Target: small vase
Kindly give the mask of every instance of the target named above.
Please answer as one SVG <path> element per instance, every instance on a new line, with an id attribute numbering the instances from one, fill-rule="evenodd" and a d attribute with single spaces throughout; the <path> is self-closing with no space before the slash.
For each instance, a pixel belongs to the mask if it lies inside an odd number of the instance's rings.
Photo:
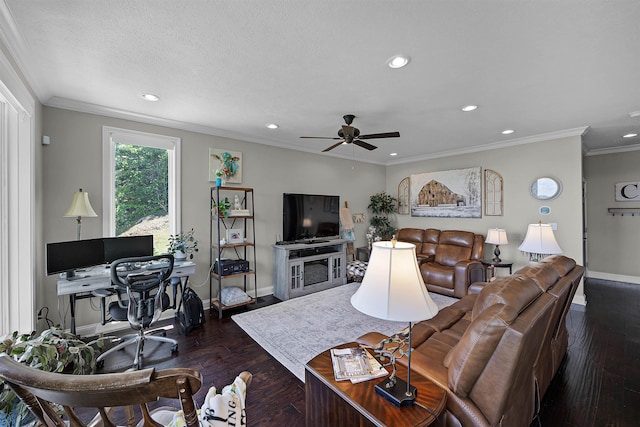
<path id="1" fill-rule="evenodd" d="M 222 181 L 220 177 L 216 177 L 216 187 L 221 187 L 222 185 Z"/>
<path id="2" fill-rule="evenodd" d="M 174 259 L 179 261 L 184 260 L 186 260 L 187 256 L 183 251 L 177 250 L 174 253 Z"/>

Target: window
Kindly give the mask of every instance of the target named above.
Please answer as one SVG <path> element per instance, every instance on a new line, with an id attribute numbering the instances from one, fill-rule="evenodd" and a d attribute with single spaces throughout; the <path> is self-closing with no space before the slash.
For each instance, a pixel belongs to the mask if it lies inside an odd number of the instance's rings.
<path id="1" fill-rule="evenodd" d="M 16 331 L 36 330 L 36 274 L 42 271 L 39 267 L 39 254 L 36 248 L 36 229 L 35 200 L 36 196 L 35 169 L 35 128 L 34 119 L 35 101 L 0 49 L 0 336 Z"/>
<path id="2" fill-rule="evenodd" d="M 180 138 L 107 127 L 103 127 L 103 146 L 105 163 L 103 185 L 104 236 L 120 236 L 154 234 L 154 250 L 159 253 L 165 251 L 169 234 L 175 234 L 180 228 L 179 208 L 180 204 L 179 188 L 180 188 L 179 158 Z"/>

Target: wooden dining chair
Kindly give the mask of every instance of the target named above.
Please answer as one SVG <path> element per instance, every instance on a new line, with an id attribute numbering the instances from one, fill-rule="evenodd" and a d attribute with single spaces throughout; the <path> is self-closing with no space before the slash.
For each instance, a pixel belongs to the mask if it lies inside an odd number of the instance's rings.
<path id="1" fill-rule="evenodd" d="M 135 426 L 141 420 L 144 427 L 163 426 L 153 420 L 147 404 L 162 398 L 177 399 L 188 427 L 199 425 L 193 395 L 201 388 L 203 379 L 198 371 L 187 368 L 173 368 L 158 370 L 154 368 L 120 373 L 93 375 L 73 375 L 47 372 L 38 370 L 17 362 L 7 355 L 0 355 L 0 378 L 12 388 L 43 425 L 66 427 L 101 425 L 108 427 L 115 426 L 109 414 L 113 408 L 124 407 L 128 426 Z M 83 422 L 74 410 L 73 407 L 96 408 L 96 415 L 91 421 Z M 66 424 L 51 404 L 60 404 L 70 424 Z M 140 407 L 142 420 L 136 419 L 136 411 L 132 410 L 135 405 Z M 93 413 L 85 417 L 90 419 Z"/>

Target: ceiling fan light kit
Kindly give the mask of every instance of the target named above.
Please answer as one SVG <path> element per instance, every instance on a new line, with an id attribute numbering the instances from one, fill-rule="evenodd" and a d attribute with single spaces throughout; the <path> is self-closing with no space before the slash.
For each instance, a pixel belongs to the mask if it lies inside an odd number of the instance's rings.
<path id="1" fill-rule="evenodd" d="M 340 141 L 324 149 L 323 152 L 327 152 L 343 144 L 354 144 L 370 151 L 376 149 L 377 147 L 362 140 L 369 139 L 375 139 L 399 137 L 401 133 L 397 132 L 391 132 L 361 135 L 360 130 L 351 125 L 356 115 L 348 114 L 343 116 L 346 125 L 342 125 L 338 132 L 338 137 L 324 137 L 302 136 L 299 138 L 326 139 L 338 140 Z"/>

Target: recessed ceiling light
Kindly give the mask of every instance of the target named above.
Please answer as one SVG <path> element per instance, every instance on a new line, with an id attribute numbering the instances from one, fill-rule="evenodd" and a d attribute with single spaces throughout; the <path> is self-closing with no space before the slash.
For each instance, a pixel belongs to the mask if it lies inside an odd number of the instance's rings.
<path id="1" fill-rule="evenodd" d="M 390 153 L 390 156 L 396 156 L 399 154 L 395 152 L 392 153 Z"/>
<path id="2" fill-rule="evenodd" d="M 505 135 L 511 134 L 515 132 L 514 130 L 510 129 L 505 129 L 507 130 L 503 130 L 501 133 Z"/>
<path id="3" fill-rule="evenodd" d="M 462 107 L 462 111 L 467 112 L 473 111 L 477 109 L 479 107 L 476 105 L 469 105 Z"/>
<path id="4" fill-rule="evenodd" d="M 623 138 L 632 138 L 638 136 L 638 134 L 636 133 L 629 133 L 624 135 L 623 134 Z"/>
<path id="5" fill-rule="evenodd" d="M 278 129 L 279 127 L 279 125 L 274 123 L 267 123 L 265 126 L 270 129 Z"/>
<path id="6" fill-rule="evenodd" d="M 401 68 L 407 65 L 410 61 L 410 57 L 405 55 L 395 55 L 387 60 L 387 65 L 391 68 L 398 69 L 396 68 Z"/>
<path id="7" fill-rule="evenodd" d="M 140 95 L 142 99 L 152 102 L 155 102 L 159 100 L 159 98 L 157 95 L 150 93 L 144 93 Z"/>

